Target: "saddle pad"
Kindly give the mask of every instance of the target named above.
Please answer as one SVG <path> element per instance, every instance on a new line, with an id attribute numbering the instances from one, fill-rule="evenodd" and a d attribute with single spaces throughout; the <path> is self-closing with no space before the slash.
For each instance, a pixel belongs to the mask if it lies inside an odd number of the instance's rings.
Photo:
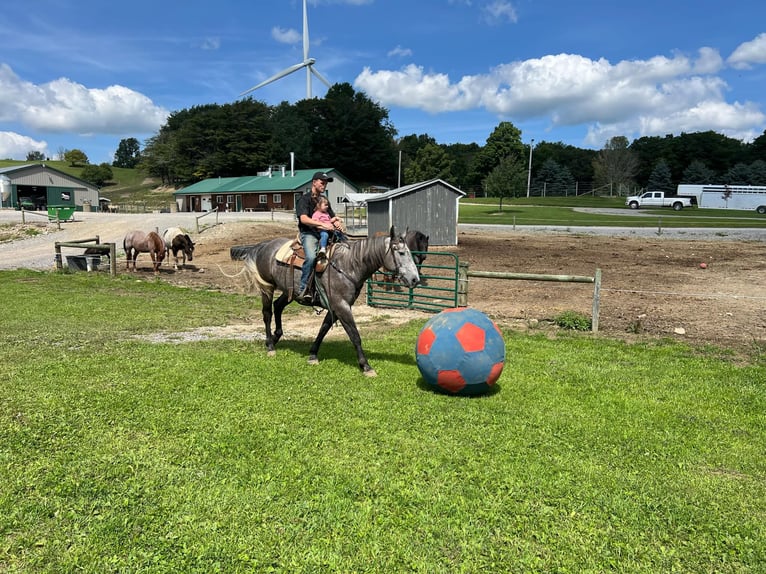
<path id="1" fill-rule="evenodd" d="M 302 267 L 304 259 L 302 258 L 303 252 L 302 247 L 299 240 L 288 240 L 276 251 L 275 258 L 279 261 L 288 265 L 292 265 L 299 268 Z"/>

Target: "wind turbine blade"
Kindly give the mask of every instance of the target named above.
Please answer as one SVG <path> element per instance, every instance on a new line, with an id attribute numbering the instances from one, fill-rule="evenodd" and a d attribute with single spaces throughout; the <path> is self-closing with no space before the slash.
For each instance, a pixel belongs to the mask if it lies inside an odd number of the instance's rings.
<path id="1" fill-rule="evenodd" d="M 329 88 L 331 87 L 331 83 L 316 70 L 313 66 L 307 66 L 311 73 L 312 73 Z"/>
<path id="2" fill-rule="evenodd" d="M 307 6 L 307 0 L 303 0 L 303 48 L 304 60 L 308 60 L 309 48 L 309 33 L 308 29 Z"/>
<path id="3" fill-rule="evenodd" d="M 266 85 L 284 77 L 308 65 L 307 63 L 303 62 L 302 63 L 296 64 L 278 73 L 264 81 L 253 87 L 241 93 L 240 96 L 241 97 Z"/>
<path id="4" fill-rule="evenodd" d="M 306 99 L 308 100 L 312 98 L 311 79 L 311 71 L 312 67 L 310 64 L 306 66 Z"/>

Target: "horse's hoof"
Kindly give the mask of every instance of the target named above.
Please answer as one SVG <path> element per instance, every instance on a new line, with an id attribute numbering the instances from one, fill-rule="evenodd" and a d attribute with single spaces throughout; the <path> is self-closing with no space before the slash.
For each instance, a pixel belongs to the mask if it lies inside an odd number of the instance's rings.
<path id="1" fill-rule="evenodd" d="M 267 352 L 267 356 L 272 357 L 276 356 L 276 351 L 274 350 L 270 350 Z"/>
<path id="2" fill-rule="evenodd" d="M 366 377 L 375 377 L 377 376 L 377 372 L 373 369 L 371 369 L 363 372 Z"/>
<path id="3" fill-rule="evenodd" d="M 315 356 L 310 356 L 307 361 L 309 365 L 318 365 L 319 363 L 319 361 L 317 357 Z"/>

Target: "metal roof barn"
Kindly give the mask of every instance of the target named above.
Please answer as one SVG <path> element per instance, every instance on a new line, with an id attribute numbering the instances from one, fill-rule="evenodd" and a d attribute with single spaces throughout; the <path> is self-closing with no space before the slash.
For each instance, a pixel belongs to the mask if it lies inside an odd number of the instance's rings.
<path id="1" fill-rule="evenodd" d="M 435 246 L 443 245 L 450 246 L 457 245 L 457 233 L 459 200 L 466 195 L 463 191 L 440 179 L 434 179 L 397 188 L 381 194 L 371 194 L 366 198 L 368 222 L 368 237 L 380 232 L 388 232 L 393 224 L 400 233 L 409 230 L 417 230 L 429 236 L 429 244 Z"/>
<path id="2" fill-rule="evenodd" d="M 6 207 L 18 207 L 22 205 L 27 209 L 43 210 L 50 205 L 74 207 L 82 210 L 84 202 L 97 207 L 99 194 L 97 186 L 42 163 L 43 164 L 27 164 L 0 168 L 0 173 L 3 177 L 2 205 Z"/>

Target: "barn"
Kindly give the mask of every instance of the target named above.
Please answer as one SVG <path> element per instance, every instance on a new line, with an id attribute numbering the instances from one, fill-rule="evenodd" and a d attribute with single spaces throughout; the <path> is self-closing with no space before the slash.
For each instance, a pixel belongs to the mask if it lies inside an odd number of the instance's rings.
<path id="1" fill-rule="evenodd" d="M 372 236 L 380 232 L 388 232 L 392 224 L 399 230 L 416 229 L 428 235 L 430 245 L 437 246 L 441 245 L 452 246 L 457 245 L 457 230 L 459 201 L 466 193 L 439 178 L 397 188 L 378 194 L 371 194 L 366 198 L 368 226 L 368 235 Z"/>
<path id="2" fill-rule="evenodd" d="M 0 168 L 0 188 L 3 207 L 12 207 L 33 210 L 46 210 L 48 206 L 65 207 L 73 207 L 79 210 L 83 210 L 83 205 L 92 206 L 95 210 L 99 203 L 99 191 L 97 187 L 85 181 L 42 163 L 38 164 L 27 164 Z"/>
<path id="3" fill-rule="evenodd" d="M 313 173 L 320 171 L 328 173 L 334 180 L 327 185 L 327 194 L 335 211 L 342 214 L 346 194 L 356 192 L 357 188 L 335 168 L 322 168 L 287 171 L 284 166 L 277 166 L 253 176 L 206 179 L 174 192 L 179 211 L 245 211 L 294 210 L 297 198 L 311 187 Z"/>

